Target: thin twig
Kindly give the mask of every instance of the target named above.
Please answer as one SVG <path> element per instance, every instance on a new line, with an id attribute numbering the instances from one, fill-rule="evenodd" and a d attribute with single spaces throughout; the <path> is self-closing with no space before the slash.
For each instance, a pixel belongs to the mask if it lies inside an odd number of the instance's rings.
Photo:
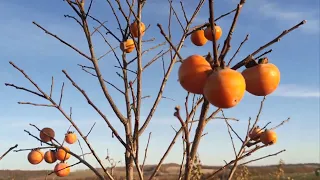
<path id="1" fill-rule="evenodd" d="M 123 91 L 110 82 L 104 79 L 103 80 L 103 81 L 110 85 L 121 93 L 124 94 L 125 94 Z M 89 71 L 85 69 L 83 65 L 77 64 L 82 67 L 82 70 L 91 75 L 97 77 L 97 75 L 92 73 L 92 72 Z"/>
<path id="2" fill-rule="evenodd" d="M 5 83 L 5 86 L 10 86 L 20 90 L 26 91 L 30 93 L 34 94 L 43 98 L 45 98 L 43 95 L 34 91 L 27 89 L 23 87 L 17 86 L 13 84 L 7 83 Z M 12 64 L 11 60 L 10 63 L 11 64 Z"/>
<path id="3" fill-rule="evenodd" d="M 151 136 L 151 132 L 150 131 L 147 143 L 145 150 L 145 152 L 143 162 L 141 169 L 143 172 L 145 164 L 145 163 L 147 156 L 148 149 Z"/>
<path id="4" fill-rule="evenodd" d="M 44 107 L 57 107 L 55 105 L 49 104 L 40 104 L 28 102 L 18 102 L 18 104 L 25 105 L 41 106 Z"/>
<path id="5" fill-rule="evenodd" d="M 85 57 L 86 58 L 91 61 L 92 59 L 81 51 L 76 48 L 70 44 L 60 38 L 56 35 L 51 33 L 51 32 L 48 31 L 44 28 L 35 22 L 32 23 L 34 24 L 41 29 L 47 34 L 48 34 L 53 37 L 60 41 L 61 42 L 71 48 L 77 52 L 81 55 Z"/>
<path id="6" fill-rule="evenodd" d="M 159 27 L 160 31 L 160 32 L 170 45 L 171 47 L 175 52 L 178 56 L 180 60 L 184 60 L 183 59 L 178 50 L 172 43 L 170 39 L 168 38 L 163 29 L 161 25 L 161 24 L 158 23 L 157 26 Z"/>
<path id="7" fill-rule="evenodd" d="M 245 38 L 240 44 L 238 48 L 232 57 L 229 61 L 227 65 L 228 66 L 230 66 L 230 64 L 235 57 L 239 52 L 242 46 L 249 38 L 249 34 L 247 34 Z"/>
<path id="8" fill-rule="evenodd" d="M 241 10 L 245 2 L 245 0 L 240 0 L 240 2 L 237 6 L 236 12 L 231 26 L 228 33 L 227 38 L 225 39 L 223 47 L 219 56 L 219 60 L 221 63 L 223 68 L 224 66 L 224 59 L 231 47 L 231 43 L 232 35 L 234 31 L 235 27 L 236 24 Z"/>
<path id="9" fill-rule="evenodd" d="M 96 121 L 92 126 L 89 131 L 85 137 L 87 138 L 93 129 L 96 123 Z"/>
<path id="10" fill-rule="evenodd" d="M 75 163 L 64 168 L 60 169 L 56 171 L 53 171 L 49 173 L 47 174 L 50 175 L 52 174 L 63 170 L 77 165 L 83 162 L 80 161 L 76 163 Z"/>
<path id="11" fill-rule="evenodd" d="M 0 162 L 9 152 L 18 147 L 18 144 L 14 145 L 16 146 L 10 147 L 0 158 Z"/>
<path id="12" fill-rule="evenodd" d="M 52 79 L 50 91 L 50 96 L 48 97 L 52 98 L 52 94 L 54 86 L 54 77 L 52 75 Z"/>
<path id="13" fill-rule="evenodd" d="M 280 124 L 272 128 L 269 129 L 272 130 L 273 130 L 281 126 L 285 123 L 289 121 L 290 119 L 290 117 L 288 118 L 280 123 Z"/>
<path id="14" fill-rule="evenodd" d="M 267 155 L 256 159 L 251 160 L 241 164 L 239 165 L 244 165 L 249 163 L 263 159 L 273 156 L 275 156 L 281 153 L 287 151 L 285 150 L 286 149 L 282 150 L 276 153 Z"/>
<path id="15" fill-rule="evenodd" d="M 55 148 L 55 146 L 48 146 L 46 147 L 42 147 L 30 148 L 22 149 L 14 150 L 13 152 L 29 151 L 36 149 L 46 149 Z"/>
<path id="16" fill-rule="evenodd" d="M 61 88 L 61 89 L 59 102 L 59 106 L 61 106 L 61 104 L 63 96 L 64 86 L 64 81 Z"/>
<path id="17" fill-rule="evenodd" d="M 69 18 L 73 19 L 82 27 L 83 26 L 81 22 L 75 17 L 70 15 L 64 15 L 65 18 Z"/>
<path id="18" fill-rule="evenodd" d="M 231 68 L 235 70 L 238 69 L 249 62 L 253 60 L 251 57 L 255 56 L 257 54 L 261 51 L 273 44 L 280 41 L 282 37 L 294 30 L 298 28 L 302 25 L 306 23 L 308 21 L 304 20 L 302 21 L 291 28 L 283 31 L 281 34 L 269 42 L 259 48 L 255 51 L 249 55 L 244 59 Z"/>
<path id="19" fill-rule="evenodd" d="M 180 2 L 181 8 L 186 22 L 187 24 L 189 22 L 187 17 L 186 12 L 184 8 L 184 6 L 181 0 Z"/>
<path id="20" fill-rule="evenodd" d="M 260 55 L 255 58 L 256 59 L 258 59 L 267 54 L 271 53 L 272 51 L 272 49 L 271 49 L 267 51 L 266 51 Z"/>
<path id="21" fill-rule="evenodd" d="M 228 132 L 229 135 L 231 140 L 233 149 L 234 151 L 235 157 L 237 157 L 237 155 L 235 147 L 233 138 L 230 131 L 230 126 L 225 118 L 225 122 L 227 126 Z M 224 118 L 225 116 L 223 110 L 221 111 L 223 116 Z"/>

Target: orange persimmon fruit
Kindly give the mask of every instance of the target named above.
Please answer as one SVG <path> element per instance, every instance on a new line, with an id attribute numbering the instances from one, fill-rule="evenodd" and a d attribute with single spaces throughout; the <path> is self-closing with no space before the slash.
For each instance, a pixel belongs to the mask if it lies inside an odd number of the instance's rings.
<path id="1" fill-rule="evenodd" d="M 249 135 L 250 139 L 255 140 L 259 139 L 263 131 L 257 126 L 256 128 L 255 126 L 252 130 Z"/>
<path id="2" fill-rule="evenodd" d="M 274 131 L 270 130 L 266 130 L 261 134 L 260 138 L 261 142 L 266 145 L 271 145 L 276 143 L 277 141 L 277 135 Z"/>
<path id="3" fill-rule="evenodd" d="M 202 46 L 206 44 L 208 40 L 206 38 L 204 34 L 204 30 L 200 29 L 201 30 L 197 30 L 192 33 L 190 38 L 192 43 L 197 46 Z"/>
<path id="4" fill-rule="evenodd" d="M 63 161 L 68 160 L 71 156 L 71 154 L 66 152 L 64 149 L 60 148 L 58 148 L 56 154 L 56 158 L 61 161 Z M 70 149 L 67 147 L 63 147 L 69 151 Z"/>
<path id="5" fill-rule="evenodd" d="M 55 174 L 59 177 L 65 177 L 69 175 L 70 173 L 70 168 L 68 164 L 66 163 L 59 163 L 55 165 L 54 170 Z"/>
<path id="6" fill-rule="evenodd" d="M 138 36 L 138 22 L 136 21 L 134 22 L 130 25 L 130 31 L 133 37 L 137 38 Z M 143 36 L 145 32 L 145 26 L 143 22 L 141 22 L 140 25 L 141 25 L 140 28 L 140 35 Z"/>
<path id="7" fill-rule="evenodd" d="M 207 39 L 211 41 L 213 41 L 213 38 L 211 30 L 211 26 L 209 26 L 205 29 L 204 34 L 204 35 L 206 38 Z M 215 27 L 214 25 L 215 31 L 215 39 L 218 40 L 220 39 L 222 35 L 222 31 L 221 27 L 216 25 Z"/>
<path id="8" fill-rule="evenodd" d="M 77 141 L 77 137 L 75 133 L 73 132 L 69 132 L 71 131 L 67 132 L 67 134 L 65 136 L 65 142 L 67 142 L 69 144 L 73 144 Z"/>
<path id="9" fill-rule="evenodd" d="M 46 152 L 45 152 L 44 156 L 44 160 L 48 163 L 51 164 L 55 162 L 56 162 L 57 158 L 56 157 L 56 152 L 54 150 L 50 150 Z"/>
<path id="10" fill-rule="evenodd" d="M 135 48 L 134 42 L 133 39 L 128 39 L 125 41 L 120 43 L 120 49 L 125 52 L 127 53 L 131 53 Z"/>
<path id="11" fill-rule="evenodd" d="M 29 163 L 33 164 L 34 165 L 38 164 L 42 162 L 44 157 L 43 156 L 43 152 L 39 149 L 33 149 L 33 151 L 32 149 L 30 153 L 29 151 L 28 158 Z"/>
<path id="12" fill-rule="evenodd" d="M 202 94 L 203 92 L 203 88 L 207 79 L 208 75 L 212 69 L 209 63 L 203 56 L 199 55 L 191 55 L 184 60 L 180 66 L 178 72 L 179 81 L 181 86 L 187 91 L 191 93 L 198 94 Z"/>
<path id="13" fill-rule="evenodd" d="M 277 66 L 271 63 L 268 63 L 268 59 L 266 57 L 264 58 L 259 60 L 259 64 L 248 68 L 243 71 L 242 74 L 244 76 L 246 83 L 246 91 L 253 95 L 258 96 L 266 96 L 274 92 L 277 88 L 280 82 L 280 72 Z"/>
<path id="14" fill-rule="evenodd" d="M 219 108 L 230 108 L 236 106 L 242 99 L 245 93 L 246 86 L 244 77 L 243 77 L 241 73 L 228 67 L 224 67 L 226 68 L 215 71 L 208 77 L 204 87 L 204 95 L 209 102 L 213 105 Z"/>
<path id="15" fill-rule="evenodd" d="M 40 132 L 40 139 L 44 142 L 48 142 L 52 140 L 55 136 L 55 134 L 54 130 L 48 127 L 43 128 Z"/>

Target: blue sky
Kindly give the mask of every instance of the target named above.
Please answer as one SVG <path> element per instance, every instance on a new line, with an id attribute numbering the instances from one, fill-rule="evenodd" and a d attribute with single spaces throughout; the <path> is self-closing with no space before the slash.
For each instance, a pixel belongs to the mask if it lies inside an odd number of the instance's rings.
<path id="1" fill-rule="evenodd" d="M 43 90 L 49 92 L 51 76 L 55 77 L 54 97 L 58 101 L 61 83 L 65 82 L 65 93 L 62 107 L 67 111 L 72 105 L 74 120 L 85 133 L 93 123 L 97 123 L 89 139 L 101 158 L 105 158 L 107 148 L 114 159 L 123 161 L 123 148 L 117 140 L 111 138 L 111 132 L 103 121 L 65 77 L 60 70 L 65 69 L 103 111 L 123 136 L 122 127 L 104 97 L 96 79 L 82 71 L 76 64 L 90 65 L 88 61 L 69 48 L 44 33 L 31 22 L 35 21 L 55 34 L 79 48 L 84 52 L 88 52 L 83 32 L 73 20 L 64 18 L 63 15 L 74 13 L 63 0 L 46 3 L 39 1 L 0 1 L 1 22 L 0 35 L 0 97 L 1 101 L 0 116 L 0 153 L 18 142 L 20 148 L 29 148 L 40 146 L 37 141 L 24 133 L 22 129 L 27 129 L 38 135 L 38 132 L 27 124 L 32 123 L 42 127 L 49 126 L 55 129 L 58 139 L 62 139 L 69 124 L 56 109 L 19 105 L 15 102 L 24 101 L 42 103 L 46 102 L 28 93 L 5 87 L 3 83 L 8 82 L 34 89 L 28 81 L 9 64 L 9 60 L 24 69 Z M 249 41 L 245 44 L 235 60 L 239 61 L 260 46 L 272 39 L 284 30 L 305 19 L 309 21 L 304 26 L 284 37 L 281 42 L 272 46 L 273 51 L 268 57 L 281 70 L 281 83 L 276 92 L 267 97 L 261 118 L 260 126 L 270 121 L 272 127 L 291 116 L 291 121 L 278 129 L 278 143 L 255 154 L 250 158 L 255 158 L 286 149 L 285 153 L 251 164 L 256 165 L 275 164 L 281 158 L 287 163 L 298 163 L 319 162 L 319 47 L 319 2 L 313 1 L 265 1 L 248 1 L 243 8 L 232 41 L 232 48 L 227 58 L 231 57 L 246 34 L 250 33 Z M 155 164 L 160 160 L 175 133 L 170 126 L 179 127 L 179 123 L 172 115 L 174 106 L 183 105 L 186 93 L 177 82 L 178 65 L 176 65 L 167 84 L 164 95 L 176 100 L 163 99 L 150 124 L 141 139 L 141 148 L 144 149 L 149 132 L 152 131 L 147 164 Z M 209 133 L 202 139 L 199 151 L 203 164 L 220 165 L 233 158 L 233 152 L 225 123 L 219 119 L 209 123 L 205 131 Z M 167 33 L 168 5 L 167 1 L 149 0 L 146 5 L 143 15 L 143 23 L 152 25 L 143 38 L 148 39 L 155 37 L 157 41 L 143 44 L 145 49 L 165 41 L 155 23 L 161 23 Z M 256 116 L 261 98 L 246 93 L 245 97 L 236 108 L 225 110 L 226 117 L 237 117 L 241 121 L 232 123 L 234 129 L 243 135 L 246 129 L 248 118 Z M 143 95 L 152 95 L 143 101 L 142 115 L 144 120 L 155 97 L 162 78 L 161 60 L 146 70 L 143 76 Z M 44 163 L 39 166 L 30 165 L 26 158 L 28 152 L 11 153 L 0 162 L 0 169 L 44 169 L 52 167 Z M 107 26 L 114 30 L 118 28 L 106 1 L 96 0 L 92 8 L 93 15 L 103 21 L 108 20 Z M 114 73 L 120 70 L 113 67 L 117 62 L 111 53 L 101 60 L 100 64 L 104 77 L 122 88 L 121 79 Z M 204 54 L 212 50 L 210 42 L 203 47 L 194 47 L 189 38 L 185 42 L 185 48 L 180 52 L 184 58 L 192 54 Z M 217 1 L 215 16 L 223 14 L 236 6 L 237 1 Z M 165 162 L 181 162 L 181 140 L 178 141 Z M 96 33 L 94 40 L 97 54 L 101 55 L 110 49 Z M 222 43 L 234 15 L 230 15 L 217 23 L 225 30 L 220 42 Z M 206 3 L 192 26 L 203 23 L 209 17 Z M 120 93 L 109 87 L 110 93 L 124 113 L 124 100 Z M 176 20 L 172 23 L 174 42 L 178 42 L 182 32 Z M 195 1 L 185 1 L 185 7 L 190 16 L 195 7 Z M 144 64 L 167 45 L 145 55 Z M 181 18 L 183 18 L 178 2 L 174 4 Z M 81 152 L 77 145 L 69 146 L 76 152 Z M 94 165 L 99 165 L 89 156 L 87 159 Z M 112 45 L 117 43 L 112 37 L 108 36 Z M 170 57 L 166 56 L 165 60 L 167 65 Z M 68 163 L 76 162 L 73 157 Z M 76 168 L 84 168 L 81 164 Z M 165 8 L 160 12 L 159 7 Z"/>

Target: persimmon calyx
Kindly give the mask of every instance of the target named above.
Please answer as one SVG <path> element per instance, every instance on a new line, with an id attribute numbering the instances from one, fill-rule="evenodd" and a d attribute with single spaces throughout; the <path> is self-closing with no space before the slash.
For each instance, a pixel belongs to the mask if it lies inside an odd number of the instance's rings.
<path id="1" fill-rule="evenodd" d="M 210 74 L 214 71 L 219 71 L 225 68 L 222 68 L 224 67 L 219 66 L 216 64 L 212 64 L 212 69 L 214 70 L 210 72 Z"/>
<path id="2" fill-rule="evenodd" d="M 269 63 L 269 59 L 267 57 L 263 57 L 258 60 L 258 64 L 268 64 Z"/>

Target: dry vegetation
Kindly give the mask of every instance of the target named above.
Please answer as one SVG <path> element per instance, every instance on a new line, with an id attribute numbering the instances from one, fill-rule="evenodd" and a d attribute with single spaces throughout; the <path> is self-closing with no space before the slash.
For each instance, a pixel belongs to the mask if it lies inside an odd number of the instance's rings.
<path id="1" fill-rule="evenodd" d="M 278 34 L 275 38 L 256 48 L 243 59 L 239 59 L 235 57 L 248 38 L 247 34 L 230 59 L 227 55 L 231 48 L 232 35 L 235 30 L 239 16 L 246 1 L 240 0 L 235 9 L 219 16 L 215 17 L 213 0 L 199 0 L 193 11 L 186 12 L 182 0 L 179 4 L 183 13 L 178 16 L 170 0 L 168 0 L 169 10 L 168 31 L 160 24 L 151 24 L 158 27 L 161 39 L 144 39 L 144 34 L 148 34 L 148 25 L 143 24 L 142 12 L 148 0 L 128 0 L 124 1 L 116 0 L 107 0 L 109 10 L 115 15 L 111 25 L 94 17 L 92 0 L 65 0 L 66 5 L 72 10 L 73 14 L 64 16 L 75 21 L 83 31 L 90 54 L 87 54 L 36 22 L 33 22 L 40 30 L 80 54 L 87 61 L 77 65 L 85 72 L 94 77 L 99 84 L 100 92 L 108 103 L 123 126 L 124 133 L 120 134 L 119 129 L 115 129 L 114 125 L 77 82 L 81 80 L 65 70 L 61 70 L 67 80 L 84 97 L 78 101 L 88 102 L 89 106 L 101 116 L 101 120 L 105 121 L 112 133 L 112 137 L 118 140 L 123 147 L 125 163 L 125 168 L 116 168 L 112 171 L 103 165 L 99 156 L 88 140 L 90 133 L 94 128 L 94 124 L 89 132 L 83 132 L 73 119 L 72 110 L 63 106 L 64 88 L 64 82 L 59 90 L 59 95 L 56 99 L 52 94 L 56 86 L 56 81 L 53 76 L 48 83 L 51 87 L 50 91 L 46 91 L 35 82 L 28 74 L 28 70 L 24 70 L 14 63 L 10 61 L 11 66 L 30 82 L 36 90 L 32 90 L 10 83 L 4 85 L 35 95 L 40 98 L 46 100 L 47 104 L 40 104 L 33 102 L 18 102 L 20 104 L 53 108 L 60 112 L 75 131 L 75 137 L 68 140 L 58 141 L 55 137 L 54 130 L 49 128 L 45 131 L 32 124 L 39 136 L 28 130 L 24 130 L 28 135 L 43 143 L 43 147 L 34 147 L 27 149 L 20 149 L 15 151 L 29 151 L 33 152 L 28 161 L 33 164 L 38 164 L 44 159 L 43 150 L 53 149 L 54 154 L 49 162 L 55 165 L 53 169 L 47 172 L 34 172 L 2 171 L 4 178 L 25 179 L 44 179 L 47 174 L 59 174 L 70 179 L 86 179 L 83 177 L 105 179 L 159 179 L 217 179 L 223 175 L 223 179 L 256 177 L 260 174 L 272 173 L 275 167 L 251 167 L 247 168 L 243 165 L 283 153 L 285 149 L 240 164 L 240 160 L 247 159 L 252 154 L 277 143 L 277 136 L 275 129 L 287 122 L 289 118 L 278 125 L 271 127 L 267 127 L 271 122 L 264 124 L 259 124 L 260 117 L 266 96 L 272 93 L 278 87 L 280 80 L 280 73 L 276 65 L 265 56 L 273 50 L 264 50 L 278 41 L 286 35 L 306 23 L 305 19 Z M 145 165 L 148 148 L 141 147 L 140 138 L 147 128 L 161 100 L 166 98 L 163 94 L 169 76 L 176 64 L 180 66 L 178 74 L 180 84 L 185 91 L 186 97 L 183 107 L 177 105 L 172 111 L 181 126 L 175 130 L 176 134 L 156 166 Z M 233 146 L 234 158 L 222 167 L 214 167 L 202 166 L 197 155 L 204 130 L 209 121 L 215 119 L 222 119 L 225 123 Z M 233 108 L 239 104 L 246 91 L 262 99 L 257 108 L 258 112 L 255 118 L 248 118 L 248 127 L 242 131 L 246 134 L 242 138 L 228 122 L 239 120 L 233 117 L 227 117 L 223 110 Z M 113 53 L 114 58 L 117 62 L 116 72 L 123 82 L 122 87 L 117 87 L 104 78 L 99 65 L 104 56 L 96 54 L 94 41 L 92 36 L 100 36 L 111 49 L 106 53 Z M 162 67 L 158 69 L 163 72 L 163 77 L 157 92 L 153 95 L 145 94 L 142 87 L 144 70 L 157 61 L 162 59 Z M 204 55 L 194 55 L 187 57 L 179 53 L 189 35 L 194 46 L 201 46 L 208 42 L 212 43 L 212 48 Z M 164 164 L 165 159 L 179 137 L 183 138 L 182 164 Z M 63 146 L 65 141 L 70 144 L 81 141 L 89 149 L 89 153 L 76 152 Z M 209 12 L 208 22 L 190 27 L 202 8 Z M 122 94 L 126 107 L 121 110 L 117 105 L 118 100 L 114 100 L 108 88 L 114 88 Z M 170 27 L 173 21 L 181 26 L 182 32 L 178 38 L 179 42 L 172 42 L 171 33 L 177 30 Z M 218 25 L 220 19 L 229 15 L 234 16 L 229 28 Z M 80 171 L 69 174 L 70 168 L 81 163 L 85 165 L 92 171 Z M 99 163 L 100 169 L 95 168 L 83 158 L 90 155 Z M 143 99 L 152 97 L 154 102 L 153 107 L 144 107 Z M 144 54 L 156 50 L 154 58 L 146 62 Z M 68 168 L 66 163 L 71 156 L 79 161 Z M 150 42 L 160 43 L 153 47 L 146 49 L 141 45 Z M 147 119 L 142 119 L 141 112 L 143 108 L 149 108 Z M 235 140 L 242 142 L 239 148 L 235 146 Z M 117 44 L 110 44 L 110 38 L 116 40 Z M 222 31 L 226 34 L 225 40 L 221 39 Z M 122 49 L 119 53 L 114 50 L 118 47 Z M 116 26 L 118 30 L 110 30 L 110 28 Z M 287 172 L 300 172 L 294 170 L 290 171 L 290 166 Z M 138 154 L 145 151 L 144 157 Z M 239 71 L 242 66 L 246 70 Z M 200 113 L 199 117 L 195 117 L 196 113 Z M 11 177 L 16 173 L 18 177 Z M 159 52 L 159 47 L 164 48 Z M 209 107 L 214 107 L 213 112 Z M 312 172 L 305 169 L 306 173 Z"/>
<path id="2" fill-rule="evenodd" d="M 247 168 L 248 176 L 243 176 L 244 172 L 242 167 L 239 167 L 234 176 L 234 180 L 278 180 L 276 175 L 279 171 L 279 165 L 271 165 L 269 166 L 248 166 Z M 288 177 L 295 180 L 315 180 L 320 179 L 320 177 L 315 175 L 315 169 L 319 168 L 320 164 L 313 164 L 286 164 L 281 168 L 284 172 L 282 177 L 278 178 L 283 179 L 289 180 Z M 30 171 L 8 170 L 0 170 L 0 180 L 10 179 L 21 180 L 43 180 L 46 176 L 46 174 L 51 170 L 45 171 Z M 158 175 L 156 176 L 156 180 L 176 180 L 178 176 L 180 165 L 178 164 L 164 164 L 160 169 Z M 59 179 L 80 180 L 84 180 L 85 179 L 90 180 L 97 179 L 93 173 L 89 170 L 78 170 L 71 173 L 69 177 L 61 178 Z M 117 167 L 115 170 L 115 179 L 118 180 L 124 179 L 125 171 L 125 167 Z M 218 166 L 202 166 L 202 173 L 204 173 L 203 179 L 205 179 L 205 175 L 221 167 Z M 145 171 L 146 177 L 150 176 L 154 169 L 155 169 L 156 165 L 147 165 Z M 46 178 L 50 180 L 55 178 L 55 175 L 51 175 Z M 218 180 L 219 176 L 215 177 Z"/>

